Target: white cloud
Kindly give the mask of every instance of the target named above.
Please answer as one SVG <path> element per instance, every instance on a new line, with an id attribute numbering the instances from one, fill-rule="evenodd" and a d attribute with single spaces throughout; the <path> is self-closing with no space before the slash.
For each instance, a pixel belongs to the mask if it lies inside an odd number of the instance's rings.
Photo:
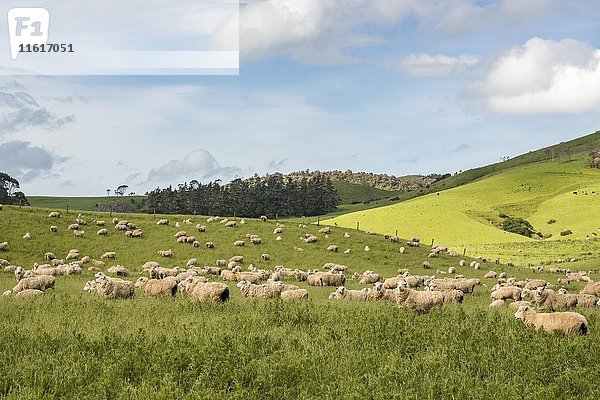
<path id="1" fill-rule="evenodd" d="M 439 19 L 437 28 L 448 33 L 461 34 L 472 33 L 500 24 L 511 26 L 530 23 L 537 17 L 547 14 L 559 6 L 557 2 L 552 0 L 528 0 L 525 2 L 521 0 L 504 0 L 484 5 L 475 4 L 470 1 L 458 0 L 441 3 L 435 12 Z"/>
<path id="2" fill-rule="evenodd" d="M 32 146 L 31 143 L 22 141 L 11 141 L 0 144 L 0 171 L 4 171 L 24 182 L 28 182 L 43 175 L 49 174 L 57 162 L 58 163 L 66 160 L 55 155 L 43 148 L 36 146 Z"/>
<path id="3" fill-rule="evenodd" d="M 512 114 L 580 113 L 600 110 L 600 51 L 576 40 L 566 39 L 557 41 L 532 38 L 522 46 L 514 48 L 495 62 L 484 81 L 478 83 L 472 87 L 472 91 L 485 106 L 494 112 Z"/>
<path id="4" fill-rule="evenodd" d="M 400 65 L 403 71 L 413 76 L 422 77 L 450 76 L 462 74 L 479 63 L 479 58 L 467 55 L 462 55 L 455 57 L 448 56 L 440 54 L 436 55 L 424 54 L 411 54 L 403 59 Z"/>
<path id="5" fill-rule="evenodd" d="M 206 149 L 198 149 L 189 153 L 181 160 L 172 160 L 156 169 L 150 170 L 147 181 L 152 182 L 170 181 L 172 184 L 174 180 L 182 178 L 187 178 L 199 180 L 203 178 L 209 178 L 219 176 L 226 176 L 230 177 L 240 170 L 236 167 L 220 167 L 216 160 Z"/>

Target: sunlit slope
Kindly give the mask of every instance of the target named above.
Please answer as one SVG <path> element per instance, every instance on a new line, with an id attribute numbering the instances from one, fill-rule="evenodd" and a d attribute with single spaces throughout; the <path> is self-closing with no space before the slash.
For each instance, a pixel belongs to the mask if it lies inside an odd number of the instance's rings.
<path id="1" fill-rule="evenodd" d="M 394 234 L 397 228 L 400 237 L 420 236 L 422 240 L 428 242 L 432 240 L 451 245 L 532 241 L 522 236 L 507 233 L 496 227 L 501 221 L 499 213 L 526 218 L 542 233 L 553 233 L 553 239 L 560 238 L 559 232 L 568 228 L 574 233 L 569 238 L 580 238 L 597 231 L 600 224 L 600 196 L 590 192 L 600 192 L 600 171 L 588 168 L 586 157 L 582 155 L 570 162 L 548 161 L 513 168 L 459 187 L 388 206 L 344 215 L 327 221 L 332 224 L 355 228 L 358 221 L 361 229 Z M 556 224 L 546 224 L 549 219 L 556 219 Z M 579 191 L 575 196 L 572 191 Z M 581 192 L 588 191 L 587 196 Z"/>

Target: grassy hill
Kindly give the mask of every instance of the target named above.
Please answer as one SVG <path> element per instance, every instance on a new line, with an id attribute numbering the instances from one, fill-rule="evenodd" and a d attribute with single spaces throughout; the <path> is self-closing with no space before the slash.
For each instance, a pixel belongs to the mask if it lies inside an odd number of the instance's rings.
<path id="1" fill-rule="evenodd" d="M 341 181 L 332 181 L 332 182 L 340 197 L 340 204 L 344 205 L 362 203 L 392 198 L 401 194 L 401 191 L 392 191 L 384 190 L 365 185 L 358 184 Z"/>
<path id="2" fill-rule="evenodd" d="M 527 253 L 531 260 L 546 260 L 561 256 L 598 255 L 598 249 L 590 251 L 584 243 L 568 252 L 564 249 L 553 251 L 529 245 L 534 240 L 502 231 L 499 227 L 502 222 L 499 214 L 525 218 L 531 222 L 535 229 L 542 232 L 548 241 L 593 239 L 600 234 L 600 170 L 587 167 L 587 151 L 600 143 L 600 132 L 568 143 L 552 147 L 550 152 L 544 149 L 524 155 L 503 163 L 465 172 L 434 184 L 429 190 L 441 189 L 445 185 L 453 188 L 425 195 L 388 206 L 345 214 L 331 219 L 327 223 L 351 228 L 360 222 L 360 228 L 383 233 L 392 233 L 397 230 L 402 237 L 416 235 L 426 240 L 464 248 L 472 252 L 488 251 L 495 255 L 523 258 Z M 547 160 L 539 160 L 544 155 L 561 152 L 568 148 L 572 149 L 568 158 L 556 156 Z M 560 237 L 560 231 L 572 230 L 572 235 Z M 530 252 L 517 251 L 527 245 Z"/>
<path id="3" fill-rule="evenodd" d="M 185 266 L 189 258 L 196 257 L 200 266 L 236 255 L 244 255 L 243 270 L 253 263 L 258 268 L 272 269 L 277 265 L 305 269 L 319 268 L 326 262 L 342 263 L 349 266 L 347 287 L 367 288 L 349 277 L 368 268 L 386 277 L 395 276 L 398 268 L 406 268 L 416 275 L 456 267 L 459 274 L 480 278 L 489 287 L 480 286 L 459 305 L 455 303 L 422 315 L 387 302 L 352 302 L 327 300 L 333 288 L 311 287 L 291 279 L 284 281 L 308 289 L 311 297 L 307 302 L 244 299 L 233 283 L 229 283 L 231 298 L 227 304 L 191 303 L 183 294 L 172 298 L 145 298 L 137 288 L 134 299 L 111 301 L 83 292 L 84 283 L 93 278 L 92 273 L 57 277 L 55 288 L 36 298 L 0 297 L 0 335 L 4 338 L 0 368 L 0 397 L 8 399 L 37 398 L 169 398 L 202 399 L 227 398 L 251 399 L 344 398 L 484 398 L 497 394 L 503 397 L 597 399 L 600 395 L 596 353 L 600 352 L 600 309 L 580 309 L 590 324 L 589 336 L 568 338 L 533 331 L 514 319 L 514 310 L 507 308 L 489 309 L 489 289 L 496 281 L 482 278 L 489 268 L 521 279 L 532 276 L 529 269 L 485 264 L 480 271 L 458 265 L 459 258 L 444 255 L 427 259 L 428 247 L 408 248 L 405 255 L 398 252 L 399 245 L 376 235 L 334 227 L 329 235 L 318 233 L 318 226 L 299 227 L 297 223 L 286 222 L 281 241 L 275 240 L 275 221 L 246 220 L 246 224 L 233 228 L 195 216 L 190 226 L 181 221 L 189 216 L 169 216 L 170 226 L 156 225 L 157 216 L 130 214 L 115 215 L 138 225 L 144 232 L 143 239 L 129 239 L 108 224 L 109 236 L 97 237 L 92 220 L 111 220 L 107 213 L 85 212 L 85 237 L 76 239 L 67 228 L 78 213 L 64 213 L 60 219 L 48 219 L 48 209 L 6 206 L 0 212 L 0 242 L 9 241 L 8 249 L 0 252 L 0 257 L 25 268 L 44 261 L 44 253 L 50 251 L 63 258 L 71 247 L 97 260 L 105 251 L 116 251 L 117 258 L 102 269 L 117 263 L 129 268 L 132 275 L 124 279 L 136 280 L 145 261 L 158 261 L 164 266 Z M 195 235 L 200 242 L 214 241 L 215 250 L 176 243 L 174 235 L 179 229 Z M 250 233 L 262 236 L 263 244 L 234 247 L 232 243 Z M 0 271 L 0 291 L 15 286 L 14 274 Z M 305 232 L 318 235 L 317 244 L 308 244 L 298 240 Z M 171 248 L 175 254 L 173 259 L 158 258 L 156 251 Z M 534 276 L 556 282 L 557 275 L 546 271 Z M 332 242 L 341 247 L 338 253 L 325 251 Z M 208 225 L 205 233 L 196 232 L 195 223 Z M 421 264 L 425 259 L 432 263 L 432 270 L 423 270 Z M 574 283 L 568 290 L 576 293 L 584 284 Z M 50 233 L 49 225 L 59 226 L 58 234 Z M 581 261 L 575 269 L 589 269 L 589 265 Z M 270 261 L 261 260 L 261 253 L 270 253 Z M 21 238 L 26 231 L 32 234 L 30 241 Z M 341 252 L 351 247 L 351 254 Z"/>

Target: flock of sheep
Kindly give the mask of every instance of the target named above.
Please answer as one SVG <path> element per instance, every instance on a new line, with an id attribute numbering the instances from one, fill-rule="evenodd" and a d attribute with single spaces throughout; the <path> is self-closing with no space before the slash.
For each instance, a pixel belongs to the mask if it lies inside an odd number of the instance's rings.
<path id="1" fill-rule="evenodd" d="M 14 273 L 17 284 L 3 295 L 19 297 L 42 295 L 46 289 L 54 288 L 57 276 L 84 273 L 83 268 L 88 264 L 87 272 L 95 274 L 95 279 L 85 282 L 83 291 L 109 299 L 128 299 L 134 297 L 137 289 L 146 296 L 170 296 L 183 295 L 192 301 L 225 302 L 230 299 L 230 288 L 225 282 L 236 282 L 236 287 L 244 298 L 309 300 L 309 291 L 297 285 L 283 282 L 291 279 L 311 286 L 336 288 L 327 298 L 331 300 L 369 301 L 390 301 L 399 307 L 413 309 L 422 314 L 448 304 L 462 304 L 466 295 L 473 295 L 475 287 L 482 284 L 480 279 L 456 275 L 456 267 L 451 267 L 446 271 L 437 270 L 435 275 L 413 275 L 406 269 L 399 269 L 397 276 L 386 278 L 371 270 L 353 274 L 350 279 L 371 287 L 355 290 L 346 288 L 346 275 L 349 266 L 327 262 L 320 268 L 309 270 L 294 269 L 276 265 L 272 270 L 258 268 L 251 264 L 243 271 L 244 256 L 234 255 L 229 260 L 217 259 L 215 265 L 199 267 L 197 258 L 190 259 L 184 267 L 165 268 L 155 261 L 146 262 L 142 267 L 142 275 L 134 282 L 122 278 L 130 275 L 129 270 L 121 265 L 106 266 L 105 260 L 116 260 L 117 252 L 109 251 L 101 255 L 100 260 L 80 255 L 76 249 L 71 249 L 62 260 L 50 251 L 43 256 L 49 263 L 40 265 L 35 263 L 30 271 L 0 259 L 5 271 Z M 565 335 L 588 333 L 588 323 L 584 316 L 573 311 L 561 312 L 557 310 L 572 310 L 577 307 L 600 307 L 600 282 L 593 282 L 586 273 L 572 273 L 567 270 L 555 269 L 565 276 L 557 280 L 560 285 L 578 281 L 588 283 L 579 293 L 567 293 L 565 289 L 553 290 L 551 283 L 540 279 L 518 280 L 490 270 L 483 278 L 497 281 L 490 294 L 491 307 L 509 306 L 516 308 L 515 318 L 522 320 L 525 325 Z M 115 229 L 123 232 L 126 238 L 143 238 L 143 232 L 134 223 L 113 218 L 112 222 Z M 331 227 L 323 227 L 315 234 L 306 233 L 300 239 L 307 244 L 314 244 L 330 235 Z M 174 234 L 175 242 L 199 247 L 200 243 L 194 235 L 190 235 L 183 229 Z M 232 246 L 261 245 L 263 241 L 258 235 L 247 234 L 245 239 L 235 240 Z M 458 258 L 458 253 L 439 245 L 430 248 L 428 258 L 434 258 L 443 254 Z M 87 225 L 81 213 L 74 223 L 67 226 L 77 238 L 85 234 L 81 227 Z M 238 222 L 212 216 L 206 223 L 220 223 L 229 228 L 235 228 L 246 223 L 244 219 Z M 398 249 L 398 254 L 406 254 L 406 247 L 422 247 L 419 238 L 414 237 Z M 94 220 L 99 237 L 108 235 L 105 221 Z M 286 225 L 277 223 L 273 232 L 280 241 Z M 476 271 L 486 260 L 481 258 L 468 265 Z M 169 249 L 156 252 L 161 257 L 173 257 L 173 251 Z M 385 235 L 384 239 L 394 244 L 401 242 L 399 237 Z M 190 218 L 176 223 L 174 227 L 193 225 Z M 202 223 L 195 226 L 197 233 L 207 232 L 208 227 Z M 329 244 L 325 251 L 339 252 L 339 245 Z M 421 267 L 425 270 L 432 269 L 430 261 L 423 261 Z M 159 219 L 156 225 L 169 226 L 168 219 Z M 48 218 L 60 218 L 60 212 L 52 211 Z M 9 243 L 1 242 L 0 251 L 7 251 Z M 267 262 L 272 257 L 264 252 L 260 259 Z M 216 247 L 213 242 L 207 241 L 204 245 L 209 249 Z M 49 232 L 58 233 L 58 226 L 52 225 Z M 465 267 L 467 262 L 461 259 L 456 266 Z M 23 238 L 30 241 L 33 237 L 28 233 Z M 537 313 L 533 307 L 549 312 Z M 294 247 L 294 251 L 304 251 L 301 247 Z M 306 225 L 300 224 L 300 228 L 307 229 Z M 344 237 L 349 238 L 350 234 L 345 232 Z M 369 245 L 363 251 L 370 251 Z M 440 277 L 448 274 L 454 277 Z"/>

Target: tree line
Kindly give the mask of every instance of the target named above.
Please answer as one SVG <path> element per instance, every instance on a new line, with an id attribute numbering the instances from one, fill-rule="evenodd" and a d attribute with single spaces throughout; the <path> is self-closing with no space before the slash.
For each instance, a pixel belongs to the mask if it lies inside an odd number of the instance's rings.
<path id="1" fill-rule="evenodd" d="M 175 189 L 171 186 L 163 189 L 159 188 L 147 193 L 147 198 L 143 200 L 142 205 L 144 211 L 165 214 L 231 215 L 242 217 L 259 218 L 262 214 L 269 217 L 312 216 L 325 214 L 336 210 L 339 200 L 337 193 L 330 179 L 318 173 L 299 179 L 293 179 L 278 173 L 263 177 L 255 176 L 247 180 L 237 179 L 225 185 L 221 185 L 219 181 L 202 184 L 195 180 L 181 184 Z"/>
<path id="2" fill-rule="evenodd" d="M 28 205 L 29 205 L 28 201 L 23 192 L 18 190 L 20 187 L 19 181 L 8 174 L 0 171 L 0 204 Z"/>

